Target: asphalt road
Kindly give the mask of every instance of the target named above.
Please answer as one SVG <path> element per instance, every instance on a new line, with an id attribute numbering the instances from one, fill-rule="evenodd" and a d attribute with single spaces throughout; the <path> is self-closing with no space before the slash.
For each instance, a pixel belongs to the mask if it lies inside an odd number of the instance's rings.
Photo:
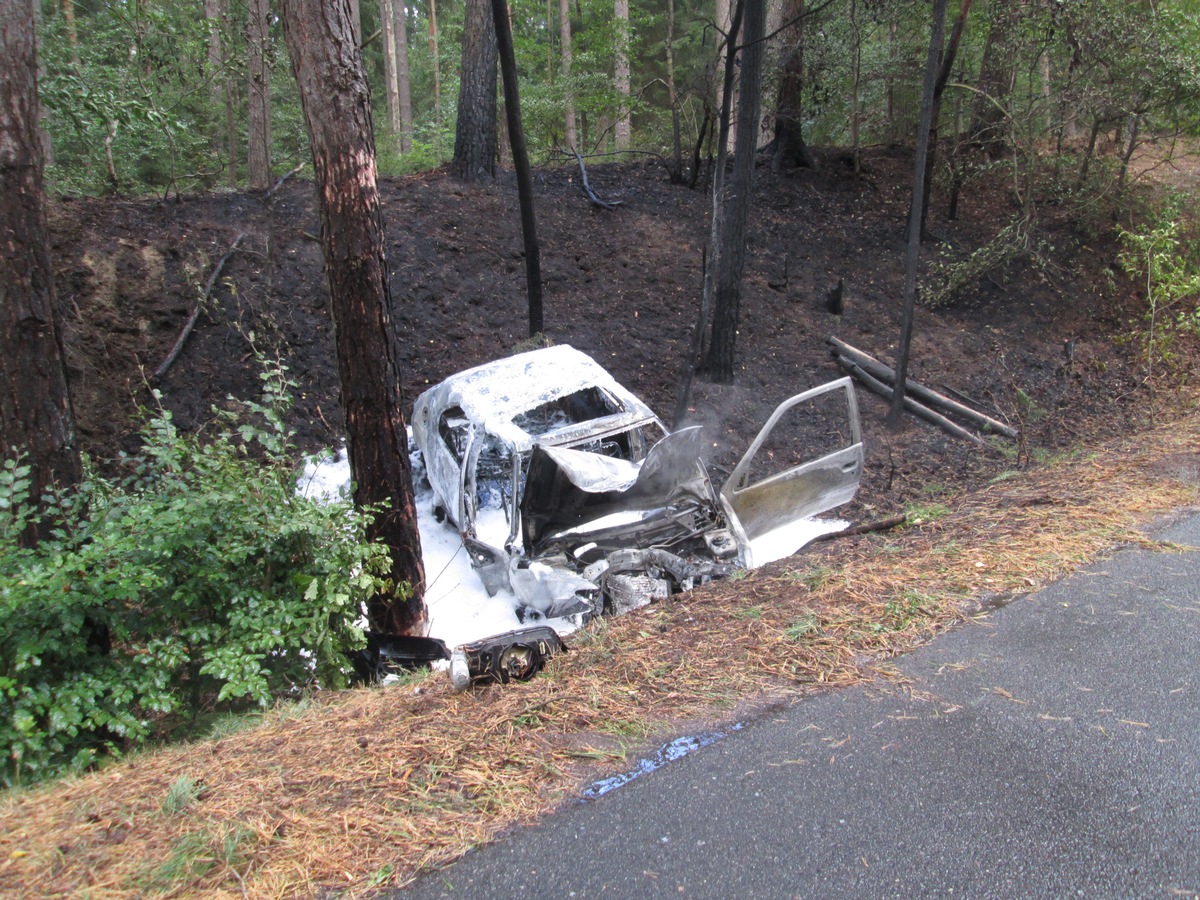
<path id="1" fill-rule="evenodd" d="M 1018 600 L 902 659 L 898 667 L 913 679 L 909 688 L 877 686 L 833 692 L 795 703 L 596 798 L 573 805 L 418 882 L 402 897 L 926 897 L 1200 897 L 1200 551 L 1173 552 L 1127 549 L 1042 592 Z M 1200 515 L 1158 534 L 1162 539 L 1200 548 Z"/>

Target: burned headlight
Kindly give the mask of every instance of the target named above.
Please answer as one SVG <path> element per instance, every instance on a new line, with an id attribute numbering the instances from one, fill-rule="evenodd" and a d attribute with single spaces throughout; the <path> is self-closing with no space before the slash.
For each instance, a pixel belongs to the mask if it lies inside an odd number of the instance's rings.
<path id="1" fill-rule="evenodd" d="M 539 626 L 491 636 L 456 648 L 451 660 L 451 679 L 456 689 L 461 690 L 473 683 L 497 682 L 502 684 L 531 678 L 539 672 L 550 657 L 566 649 L 558 635 L 551 627 Z"/>

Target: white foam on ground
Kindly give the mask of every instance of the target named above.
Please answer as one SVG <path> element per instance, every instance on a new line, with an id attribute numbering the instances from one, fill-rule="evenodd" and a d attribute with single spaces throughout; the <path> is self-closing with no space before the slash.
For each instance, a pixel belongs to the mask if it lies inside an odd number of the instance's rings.
<path id="1" fill-rule="evenodd" d="M 421 474 L 423 463 L 415 456 L 413 460 L 415 502 L 427 584 L 425 596 L 429 620 L 428 636 L 443 640 L 450 648 L 523 627 L 516 614 L 517 598 L 505 590 L 490 598 L 471 564 L 456 528 L 447 520 L 437 521 L 434 511 L 438 501 Z M 752 541 L 749 561 L 755 567 L 791 555 L 818 535 L 847 527 L 846 521 L 810 519 L 772 531 Z M 307 461 L 297 489 L 305 496 L 319 498 L 350 498 L 350 466 L 344 447 L 338 453 L 317 461 Z M 501 510 L 481 510 L 479 536 L 493 546 L 502 547 L 509 530 Z M 550 623 L 563 635 L 571 628 L 562 619 Z"/>
<path id="2" fill-rule="evenodd" d="M 773 530 L 750 541 L 749 565 L 755 568 L 794 554 L 818 536 L 847 528 L 850 524 L 844 520 L 809 518 Z"/>

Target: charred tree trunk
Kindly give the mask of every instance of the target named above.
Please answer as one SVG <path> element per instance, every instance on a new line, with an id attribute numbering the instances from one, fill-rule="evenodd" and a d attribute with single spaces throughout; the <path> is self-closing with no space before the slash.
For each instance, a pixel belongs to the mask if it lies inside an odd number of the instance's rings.
<path id="1" fill-rule="evenodd" d="M 971 6 L 972 0 L 961 0 L 960 10 L 945 49 L 933 91 L 930 131 L 928 138 L 928 152 L 926 161 L 921 213 L 921 233 L 923 241 L 926 235 L 926 224 L 929 206 L 939 138 L 940 113 L 941 101 L 945 88 L 949 81 L 965 25 Z"/>
<path id="2" fill-rule="evenodd" d="M 717 383 L 731 383 L 733 379 L 736 338 L 740 312 L 740 293 L 745 254 L 746 234 L 751 202 L 761 99 L 761 82 L 765 20 L 765 0 L 744 0 L 745 5 L 736 133 L 736 150 L 726 209 L 720 217 L 721 230 L 717 239 L 719 254 L 714 275 L 714 306 L 712 336 L 705 368 L 710 378 Z"/>
<path id="3" fill-rule="evenodd" d="M 358 45 L 349 0 L 283 0 L 284 32 L 310 137 L 322 226 L 322 241 L 334 320 L 339 374 L 356 505 L 377 508 L 369 536 L 390 548 L 394 584 L 411 584 L 412 596 L 406 602 L 397 594 L 376 596 L 369 606 L 369 620 L 375 629 L 391 635 L 421 635 L 426 625 L 423 566 L 413 498 L 396 335 L 391 322 L 392 302 L 387 276 L 383 223 L 377 178 L 369 88 Z"/>
<path id="4" fill-rule="evenodd" d="M 35 3 L 31 0 L 0 3 L 0 315 L 0 385 L 0 461 L 22 455 L 31 468 L 31 501 L 37 505 L 51 485 L 66 487 L 79 482 L 80 458 L 75 442 L 73 414 L 68 392 L 63 347 L 59 329 L 45 218 L 42 147 L 38 136 L 39 116 L 35 30 Z M 50 522 L 29 527 L 21 539 L 31 545 L 49 534 Z"/>
<path id="5" fill-rule="evenodd" d="M 515 53 L 505 0 L 491 0 L 501 67 L 507 122 L 514 165 L 517 177 L 526 267 L 530 337 L 543 331 L 542 284 L 540 270 L 540 249 L 536 229 L 536 218 L 534 209 L 531 171 L 521 117 Z"/>
<path id="6" fill-rule="evenodd" d="M 455 146 L 451 167 L 455 175 L 469 182 L 494 179 L 497 148 L 497 41 L 490 0 L 467 0 L 462 42 L 462 63 L 458 104 Z"/>
<path id="7" fill-rule="evenodd" d="M 905 404 L 908 365 L 916 297 L 916 272 L 920 249 L 922 199 L 924 195 L 925 164 L 933 115 L 933 101 L 939 61 L 942 51 L 945 19 L 948 0 L 934 0 L 931 36 L 925 70 L 922 106 L 918 130 L 914 169 L 914 180 L 910 207 L 900 341 L 897 352 L 896 387 L 887 419 L 888 425 L 895 430 L 899 427 Z"/>

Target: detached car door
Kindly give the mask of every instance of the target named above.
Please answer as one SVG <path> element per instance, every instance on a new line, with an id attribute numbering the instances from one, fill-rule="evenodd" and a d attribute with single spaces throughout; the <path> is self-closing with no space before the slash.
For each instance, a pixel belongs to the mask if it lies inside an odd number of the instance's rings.
<path id="1" fill-rule="evenodd" d="M 748 546 L 757 539 L 849 502 L 856 492 L 863 475 L 864 455 L 857 401 L 851 379 L 846 377 L 799 394 L 779 404 L 722 488 L 720 495 L 747 565 L 754 565 Z"/>

